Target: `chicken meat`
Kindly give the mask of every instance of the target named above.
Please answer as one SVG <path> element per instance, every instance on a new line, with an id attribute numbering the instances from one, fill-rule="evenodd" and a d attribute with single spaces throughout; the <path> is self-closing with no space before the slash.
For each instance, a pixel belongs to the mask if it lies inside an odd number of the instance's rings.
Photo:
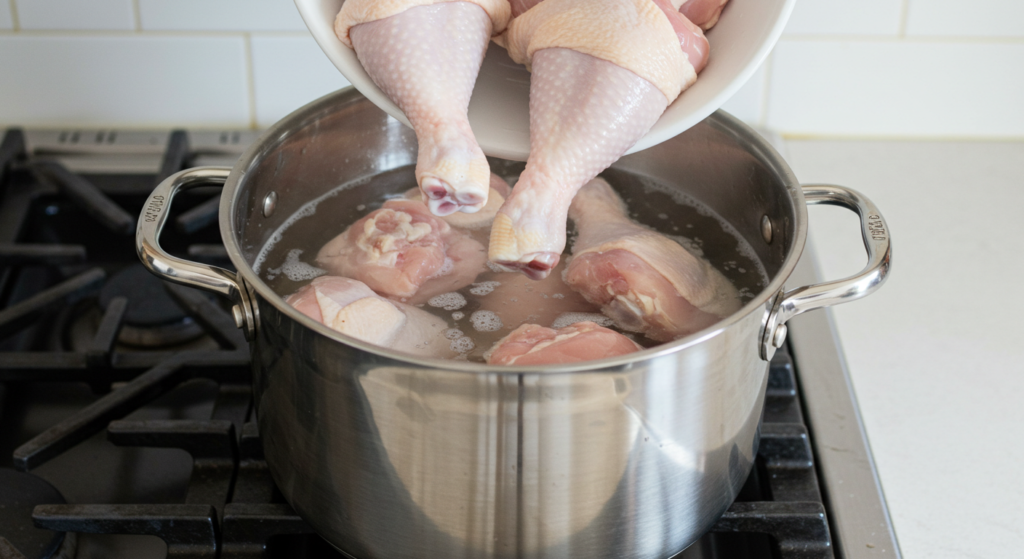
<path id="1" fill-rule="evenodd" d="M 336 276 L 320 276 L 288 297 L 286 302 L 310 318 L 344 334 L 369 343 L 418 355 L 447 358 L 455 357 L 456 353 L 450 349 L 450 343 L 443 335 L 448 326 L 444 320 L 415 307 L 381 297 L 360 281 Z"/>
<path id="2" fill-rule="evenodd" d="M 330 274 L 359 280 L 378 293 L 412 304 L 420 304 L 435 295 L 457 290 L 471 283 L 485 267 L 486 257 L 484 246 L 465 233 L 454 229 L 440 218 L 433 216 L 421 201 L 389 200 L 380 208 L 363 217 L 321 248 L 317 256 L 317 264 Z"/>
<path id="3" fill-rule="evenodd" d="M 605 180 L 598 178 L 584 186 L 573 201 L 569 213 L 577 228 L 578 236 L 572 247 L 572 256 L 565 274 L 565 282 L 597 306 L 622 329 L 642 333 L 655 341 L 668 341 L 701 330 L 740 308 L 739 293 L 728 279 L 708 262 L 685 248 L 679 243 L 630 219 L 624 202 Z"/>
<path id="4" fill-rule="evenodd" d="M 510 365 L 525 365 L 560 364 L 602 359 L 639 351 L 643 348 L 622 334 L 586 321 L 570 325 L 556 330 L 533 324 L 524 324 L 494 345 L 485 356 L 489 364 Z"/>
<path id="5" fill-rule="evenodd" d="M 708 59 L 708 44 L 699 27 L 686 19 L 669 0 L 543 0 L 514 19 L 499 40 L 513 59 L 531 69 L 530 110 L 530 149 L 526 169 L 493 222 L 488 257 L 504 269 L 522 271 L 535 280 L 546 276 L 556 265 L 565 246 L 567 211 L 574 195 L 585 184 L 621 156 L 645 134 L 682 90 L 692 84 Z"/>
<path id="6" fill-rule="evenodd" d="M 341 41 L 353 49 L 372 80 L 404 113 L 414 128 L 418 141 L 417 182 L 434 215 L 446 215 L 458 211 L 473 213 L 484 207 L 488 197 L 489 165 L 470 128 L 467 112 L 472 90 L 491 36 L 503 31 L 510 18 L 509 0 L 346 0 L 335 21 L 335 32 Z"/>

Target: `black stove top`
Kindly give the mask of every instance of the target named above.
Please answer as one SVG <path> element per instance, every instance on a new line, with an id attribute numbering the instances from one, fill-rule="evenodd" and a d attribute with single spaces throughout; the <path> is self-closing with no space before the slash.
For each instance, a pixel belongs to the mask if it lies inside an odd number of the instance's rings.
<path id="1" fill-rule="evenodd" d="M 68 153 L 29 148 L 20 129 L 8 129 L 0 145 L 0 455 L 12 457 L 11 468 L 0 468 L 0 558 L 176 558 L 341 557 L 300 519 L 282 499 L 268 472 L 252 411 L 248 345 L 222 302 L 195 290 L 162 282 L 141 268 L 134 250 L 135 219 L 152 188 L 166 176 L 195 163 L 203 154 L 182 130 L 161 136 L 162 144 L 146 148 L 158 164 L 109 172 L 85 163 L 75 146 L 86 142 L 109 156 L 116 132 L 58 136 Z M 734 558 L 821 559 L 833 557 L 831 537 L 791 355 L 784 348 L 772 361 L 757 464 L 735 503 L 707 535 L 679 556 L 685 558 Z M 171 219 L 179 231 L 162 245 L 171 253 L 230 268 L 216 226 L 218 191 L 197 189 L 181 195 Z M 237 154 L 238 135 L 220 134 L 226 155 Z"/>

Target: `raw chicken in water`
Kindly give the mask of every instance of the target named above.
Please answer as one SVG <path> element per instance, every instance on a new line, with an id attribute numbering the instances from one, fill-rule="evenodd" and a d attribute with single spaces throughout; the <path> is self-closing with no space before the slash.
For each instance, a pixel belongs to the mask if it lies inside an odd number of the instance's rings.
<path id="1" fill-rule="evenodd" d="M 376 85 L 405 113 L 416 132 L 418 144 L 417 182 L 435 215 L 446 215 L 458 211 L 473 213 L 484 207 L 488 197 L 489 167 L 470 127 L 467 112 L 472 90 L 491 36 L 503 31 L 510 17 L 509 0 L 480 0 L 451 2 L 440 0 L 347 0 L 335 20 L 335 31 L 341 41 L 354 49 L 362 65 Z"/>
<path id="2" fill-rule="evenodd" d="M 521 271 L 535 279 L 545 277 L 555 266 L 566 243 L 565 226 L 569 206 L 577 190 L 620 157 L 645 134 L 682 90 L 692 84 L 708 59 L 707 43 L 699 27 L 690 22 L 668 0 L 544 0 L 513 20 L 506 32 L 497 39 L 507 48 L 512 59 L 531 68 L 530 115 L 531 146 L 526 169 L 493 223 L 488 258 L 507 269 Z"/>
<path id="3" fill-rule="evenodd" d="M 443 319 L 412 306 L 389 300 L 378 295 L 365 284 L 352 279 L 333 276 L 320 276 L 287 298 L 286 302 L 307 316 L 335 330 L 363 341 L 423 356 L 450 358 L 456 356 L 444 335 L 447 325 Z"/>
<path id="4" fill-rule="evenodd" d="M 486 258 L 483 245 L 461 231 L 453 229 L 441 219 L 431 215 L 421 201 L 389 200 L 382 207 L 359 220 L 321 248 L 317 256 L 317 264 L 332 274 L 356 279 L 365 283 L 377 293 L 413 304 L 421 303 L 435 295 L 459 289 L 471 283 L 483 268 Z"/>
<path id="5" fill-rule="evenodd" d="M 488 364 L 511 365 L 530 365 L 570 363 L 608 358 L 642 350 L 643 348 L 622 334 L 600 326 L 592 322 L 581 322 L 556 330 L 533 324 L 524 324 L 503 339 L 496 343 L 486 356 Z"/>
<path id="6" fill-rule="evenodd" d="M 565 277 L 566 283 L 596 305 L 622 329 L 642 333 L 652 339 L 665 342 L 701 330 L 740 309 L 740 298 L 734 285 L 707 261 L 695 255 L 678 243 L 631 220 L 624 202 L 604 179 L 593 179 L 577 194 L 569 211 L 578 231 Z"/>

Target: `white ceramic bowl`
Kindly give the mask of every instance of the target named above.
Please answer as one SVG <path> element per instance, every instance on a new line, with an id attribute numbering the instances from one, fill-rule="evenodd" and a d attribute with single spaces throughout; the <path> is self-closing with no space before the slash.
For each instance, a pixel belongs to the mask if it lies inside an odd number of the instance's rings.
<path id="1" fill-rule="evenodd" d="M 779 38 L 796 0 L 729 0 L 716 26 L 706 33 L 711 47 L 709 63 L 699 75 L 697 82 L 676 99 L 652 128 L 628 153 L 645 149 L 677 135 L 702 120 L 720 107 L 750 78 Z M 475 135 L 485 153 L 505 159 L 525 160 L 529 152 L 529 74 L 524 67 L 511 61 L 504 49 L 491 43 L 479 74 L 469 108 L 469 119 Z M 358 90 L 383 110 L 408 125 L 405 115 L 372 81 L 359 62 L 354 51 L 340 42 L 333 32 L 334 20 L 345 0 L 294 0 L 300 13 L 318 44 L 333 63 Z"/>

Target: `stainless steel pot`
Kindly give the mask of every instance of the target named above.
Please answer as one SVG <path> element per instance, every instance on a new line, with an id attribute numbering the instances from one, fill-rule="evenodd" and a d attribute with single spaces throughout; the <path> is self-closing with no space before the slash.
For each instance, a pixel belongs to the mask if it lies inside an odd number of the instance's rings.
<path id="1" fill-rule="evenodd" d="M 231 299 L 236 320 L 252 342 L 255 402 L 267 463 L 285 498 L 318 533 L 343 551 L 358 558 L 471 557 L 667 558 L 698 538 L 732 502 L 754 463 L 770 356 L 785 341 L 786 320 L 805 311 L 863 297 L 879 287 L 890 269 L 890 241 L 884 219 L 872 203 L 854 191 L 836 186 L 799 186 L 784 161 L 755 132 L 722 111 L 670 141 L 621 159 L 614 167 L 675 185 L 725 218 L 751 244 L 768 273 L 769 285 L 739 311 L 709 329 L 677 341 L 623 357 L 565 366 L 509 368 L 414 357 L 343 336 L 291 309 L 252 269 L 258 252 L 300 206 L 343 183 L 416 163 L 414 133 L 386 115 L 351 88 L 311 103 L 273 126 L 230 169 L 200 168 L 179 172 L 156 187 L 138 223 L 137 250 L 146 267 L 164 279 L 217 292 Z M 787 290 L 783 287 L 805 246 L 807 204 L 835 204 L 858 212 L 870 263 L 859 274 L 839 281 Z M 189 187 L 224 184 L 219 217 L 223 240 L 237 273 L 172 257 L 160 248 L 158 238 L 174 194 Z"/>

